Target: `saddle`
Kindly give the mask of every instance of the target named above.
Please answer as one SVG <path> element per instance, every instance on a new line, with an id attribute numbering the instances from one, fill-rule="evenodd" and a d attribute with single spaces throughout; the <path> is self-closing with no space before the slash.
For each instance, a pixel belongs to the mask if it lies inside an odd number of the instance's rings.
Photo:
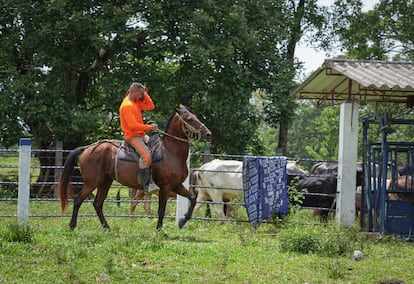
<path id="1" fill-rule="evenodd" d="M 118 179 L 118 162 L 122 160 L 123 161 L 138 163 L 139 153 L 131 146 L 127 142 L 123 140 L 119 145 L 118 151 L 115 158 L 115 173 L 117 181 Z M 150 150 L 152 162 L 157 162 L 163 159 L 162 145 L 162 141 L 160 138 L 158 133 L 152 133 L 148 140 L 144 139 L 145 142 Z M 148 191 L 148 183 L 144 187 L 144 191 Z"/>
<path id="2" fill-rule="evenodd" d="M 163 156 L 162 147 L 162 141 L 159 136 L 159 134 L 154 132 L 151 136 L 146 143 L 149 149 L 150 149 L 151 157 L 152 162 L 157 162 L 161 160 L 162 160 Z M 119 160 L 134 162 L 137 162 L 139 155 L 139 153 L 131 146 L 125 141 L 122 141 L 119 147 L 116 159 Z"/>

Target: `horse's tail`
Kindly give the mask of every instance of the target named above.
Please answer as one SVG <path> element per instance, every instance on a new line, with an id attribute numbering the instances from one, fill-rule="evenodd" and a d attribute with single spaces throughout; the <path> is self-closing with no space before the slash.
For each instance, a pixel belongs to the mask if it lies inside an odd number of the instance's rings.
<path id="1" fill-rule="evenodd" d="M 64 168 L 58 183 L 58 189 L 60 200 L 62 212 L 65 212 L 68 206 L 68 201 L 72 191 L 72 186 L 70 182 L 71 176 L 77 162 L 77 157 L 85 150 L 86 146 L 82 146 L 75 149 L 69 154 L 65 163 Z"/>

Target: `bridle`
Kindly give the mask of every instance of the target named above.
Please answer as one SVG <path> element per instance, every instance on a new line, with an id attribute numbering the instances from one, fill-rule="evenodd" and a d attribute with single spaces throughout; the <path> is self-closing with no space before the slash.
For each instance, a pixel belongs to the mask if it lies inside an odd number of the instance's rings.
<path id="1" fill-rule="evenodd" d="M 177 114 L 179 119 L 181 123 L 182 129 L 187 139 L 172 135 L 163 131 L 159 130 L 157 131 L 176 140 L 188 143 L 190 143 L 190 139 L 195 140 L 200 140 L 202 135 L 201 133 L 202 129 L 207 127 L 202 123 L 201 123 L 200 127 L 197 129 L 191 125 L 184 119 L 187 114 L 186 112 L 182 112 L 184 113 Z"/>
<path id="2" fill-rule="evenodd" d="M 189 138 L 195 140 L 200 140 L 202 137 L 202 132 L 203 128 L 206 129 L 207 129 L 205 125 L 202 122 L 199 128 L 197 129 L 188 123 L 184 118 L 187 115 L 186 112 L 185 112 L 178 116 L 180 120 L 182 123 L 182 129 L 187 138 Z"/>

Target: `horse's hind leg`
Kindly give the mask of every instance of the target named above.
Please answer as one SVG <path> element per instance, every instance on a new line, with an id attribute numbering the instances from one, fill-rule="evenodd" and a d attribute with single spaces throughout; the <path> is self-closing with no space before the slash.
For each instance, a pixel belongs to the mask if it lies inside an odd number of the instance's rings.
<path id="1" fill-rule="evenodd" d="M 133 215 L 135 210 L 138 203 L 137 201 L 140 200 L 142 200 L 144 196 L 144 190 L 138 189 L 134 189 L 135 193 L 132 200 L 130 208 L 130 215 Z"/>
<path id="2" fill-rule="evenodd" d="M 144 201 L 145 199 L 144 205 L 144 209 L 147 215 L 150 216 L 151 214 L 151 194 L 147 192 L 148 193 L 144 193 Z"/>
<path id="3" fill-rule="evenodd" d="M 81 190 L 75 198 L 74 201 L 72 216 L 71 220 L 69 225 L 71 229 L 75 228 L 77 224 L 77 218 L 80 207 L 84 200 L 90 196 L 95 187 L 86 183 L 85 182 Z"/>
<path id="4" fill-rule="evenodd" d="M 93 204 L 97 214 L 103 227 L 104 228 L 108 228 L 109 230 L 109 226 L 104 216 L 103 211 L 103 207 L 104 201 L 108 195 L 109 189 L 111 185 L 113 180 L 109 178 L 107 178 L 102 184 L 98 186 L 97 194 L 94 200 Z"/>

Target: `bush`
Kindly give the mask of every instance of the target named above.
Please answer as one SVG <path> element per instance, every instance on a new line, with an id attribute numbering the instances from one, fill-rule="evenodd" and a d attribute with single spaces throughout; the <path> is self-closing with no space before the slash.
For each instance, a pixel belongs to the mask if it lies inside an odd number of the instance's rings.
<path id="1" fill-rule="evenodd" d="M 363 244 L 363 240 L 355 230 L 353 227 L 345 229 L 337 227 L 336 224 L 330 224 L 323 226 L 299 226 L 285 229 L 280 231 L 279 236 L 280 242 L 279 246 L 282 251 L 289 252 L 295 252 L 304 254 L 313 253 L 322 256 L 337 256 L 350 254 L 356 247 L 360 248 Z"/>
<path id="2" fill-rule="evenodd" d="M 3 239 L 4 241 L 13 242 L 32 243 L 33 238 L 32 237 L 32 231 L 30 227 L 31 226 L 26 225 L 12 224 L 8 224 L 8 226 L 7 226 L 0 231 L 0 239 Z"/>
<path id="3" fill-rule="evenodd" d="M 295 177 L 292 182 L 291 185 L 288 186 L 287 190 L 288 194 L 289 210 L 290 211 L 295 208 L 302 206 L 305 197 L 305 193 L 308 191 L 306 189 L 299 191 L 296 187 L 297 184 L 299 180 L 299 177 Z"/>
<path id="4" fill-rule="evenodd" d="M 318 232 L 316 232 L 315 227 L 296 227 L 292 228 L 288 228 L 283 230 L 279 232 L 280 245 L 280 249 L 285 252 L 296 252 L 305 254 L 315 252 L 318 250 Z"/>

